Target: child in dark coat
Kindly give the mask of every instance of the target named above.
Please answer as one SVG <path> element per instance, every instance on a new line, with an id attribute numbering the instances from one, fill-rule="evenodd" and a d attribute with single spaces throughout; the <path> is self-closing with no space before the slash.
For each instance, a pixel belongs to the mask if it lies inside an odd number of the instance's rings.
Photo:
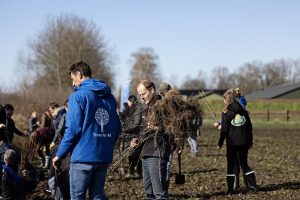
<path id="1" fill-rule="evenodd" d="M 247 190 L 257 191 L 256 180 L 254 172 L 248 165 L 248 150 L 252 147 L 253 141 L 252 128 L 252 124 L 249 116 L 247 111 L 239 104 L 236 98 L 236 91 L 232 89 L 229 90 L 224 93 L 224 109 L 222 113 L 222 117 L 220 135 L 218 146 L 220 150 L 226 138 L 227 152 L 227 178 L 228 194 L 233 194 L 233 189 L 235 177 L 234 170 L 234 164 L 237 158 L 235 157 L 237 156 L 239 157 L 240 165 L 242 169 L 245 176 L 247 185 L 246 184 Z"/>

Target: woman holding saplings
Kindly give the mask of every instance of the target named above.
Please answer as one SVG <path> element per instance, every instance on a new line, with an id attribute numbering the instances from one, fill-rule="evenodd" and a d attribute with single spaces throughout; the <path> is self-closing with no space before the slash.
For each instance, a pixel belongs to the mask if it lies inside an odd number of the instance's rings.
<path id="1" fill-rule="evenodd" d="M 231 89 L 224 92 L 224 109 L 222 113 L 220 136 L 218 144 L 218 148 L 221 149 L 224 141 L 226 138 L 227 152 L 227 182 L 228 190 L 227 194 L 230 195 L 233 193 L 233 189 L 235 176 L 234 171 L 234 162 L 237 156 L 239 156 L 240 164 L 246 179 L 246 189 L 249 191 L 257 191 L 258 189 L 256 184 L 256 180 L 254 172 L 248 165 L 247 161 L 248 159 L 248 151 L 252 146 L 253 142 L 252 127 L 251 121 L 247 111 L 239 104 L 236 98 L 236 90 Z"/>

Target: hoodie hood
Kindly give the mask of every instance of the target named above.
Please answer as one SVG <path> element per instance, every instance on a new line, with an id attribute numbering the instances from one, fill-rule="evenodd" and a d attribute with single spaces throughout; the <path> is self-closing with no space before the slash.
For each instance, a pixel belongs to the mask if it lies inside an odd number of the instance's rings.
<path id="1" fill-rule="evenodd" d="M 244 109 L 242 107 L 237 101 L 234 101 L 233 103 L 229 105 L 228 110 L 229 110 L 235 113 L 242 113 Z"/>
<path id="2" fill-rule="evenodd" d="M 80 85 L 74 89 L 75 91 L 83 89 L 92 91 L 96 93 L 100 96 L 106 96 L 111 95 L 111 90 L 109 86 L 104 82 L 100 80 L 92 79 L 85 79 Z"/>

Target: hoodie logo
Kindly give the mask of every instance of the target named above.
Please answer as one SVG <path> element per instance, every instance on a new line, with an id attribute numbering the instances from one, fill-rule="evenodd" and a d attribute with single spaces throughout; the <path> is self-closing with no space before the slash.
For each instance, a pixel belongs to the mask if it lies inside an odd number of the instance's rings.
<path id="1" fill-rule="evenodd" d="M 238 114 L 236 114 L 234 119 L 231 120 L 231 124 L 234 126 L 241 126 L 245 124 L 246 120 L 246 118 L 245 117 Z"/>
<path id="2" fill-rule="evenodd" d="M 108 112 L 104 109 L 102 108 L 98 108 L 95 114 L 95 118 L 97 123 L 101 126 L 101 131 L 103 134 L 104 130 L 103 128 L 109 121 L 109 116 Z"/>

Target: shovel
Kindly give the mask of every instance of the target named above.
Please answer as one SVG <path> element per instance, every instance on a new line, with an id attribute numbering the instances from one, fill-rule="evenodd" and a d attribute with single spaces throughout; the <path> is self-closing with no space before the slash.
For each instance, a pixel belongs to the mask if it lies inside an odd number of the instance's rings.
<path id="1" fill-rule="evenodd" d="M 178 162 L 179 172 L 180 173 L 176 174 L 175 179 L 175 184 L 181 185 L 185 183 L 185 175 L 181 173 L 181 153 L 179 153 L 178 156 Z"/>

